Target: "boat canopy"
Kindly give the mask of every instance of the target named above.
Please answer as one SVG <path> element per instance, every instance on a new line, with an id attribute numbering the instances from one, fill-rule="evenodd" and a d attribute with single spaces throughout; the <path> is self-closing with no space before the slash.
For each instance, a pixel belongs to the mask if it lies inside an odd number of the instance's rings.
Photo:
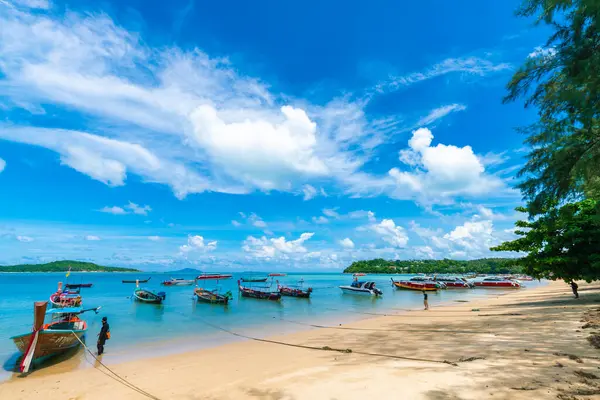
<path id="1" fill-rule="evenodd" d="M 68 307 L 64 308 L 56 308 L 50 309 L 46 311 L 46 315 L 65 314 L 77 314 L 82 312 L 84 308 L 80 307 Z"/>

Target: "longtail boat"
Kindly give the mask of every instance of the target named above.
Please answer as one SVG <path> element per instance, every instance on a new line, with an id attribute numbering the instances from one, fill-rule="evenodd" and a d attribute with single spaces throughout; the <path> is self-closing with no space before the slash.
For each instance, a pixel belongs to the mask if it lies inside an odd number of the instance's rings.
<path id="1" fill-rule="evenodd" d="M 312 288 L 303 289 L 302 286 L 303 281 L 297 285 L 293 286 L 289 286 L 281 285 L 277 281 L 277 286 L 279 293 L 283 296 L 295 297 L 300 298 L 309 298 L 312 292 Z"/>
<path id="2" fill-rule="evenodd" d="M 393 286 L 399 289 L 413 290 L 422 291 L 437 291 L 441 287 L 434 282 L 422 281 L 413 281 L 409 280 L 401 281 L 394 281 L 392 277 L 391 279 Z"/>
<path id="3" fill-rule="evenodd" d="M 160 304 L 164 301 L 166 297 L 166 293 L 162 292 L 156 293 L 150 290 L 137 287 L 134 292 L 133 296 L 135 300 L 145 303 L 156 304 Z"/>
<path id="4" fill-rule="evenodd" d="M 480 280 L 476 280 L 472 283 L 478 288 L 487 288 L 508 289 L 517 289 L 521 287 L 521 283 L 500 277 L 487 277 Z"/>
<path id="5" fill-rule="evenodd" d="M 356 277 L 355 280 L 349 285 L 345 285 L 339 286 L 343 293 L 348 294 L 355 294 L 373 296 L 378 297 L 383 295 L 383 292 L 379 289 L 375 287 L 375 282 L 368 281 L 364 282 L 358 281 Z"/>
<path id="6" fill-rule="evenodd" d="M 94 311 L 97 313 L 100 307 L 86 310 L 76 307 L 47 310 L 47 302 L 34 302 L 34 320 L 33 331 L 11 337 L 19 351 L 23 352 L 23 357 L 19 367 L 21 372 L 28 372 L 34 361 L 40 361 L 67 351 L 80 345 L 80 341 L 87 331 L 87 323 L 78 316 L 87 311 Z M 46 315 L 52 316 L 49 323 L 43 323 Z"/>
<path id="7" fill-rule="evenodd" d="M 66 285 L 65 283 L 65 288 L 70 289 L 89 288 L 90 288 L 94 285 L 92 283 L 88 283 L 72 284 L 67 283 Z"/>
<path id="8" fill-rule="evenodd" d="M 76 307 L 81 306 L 82 300 L 80 293 L 76 290 L 63 290 L 61 281 L 58 284 L 58 290 L 49 297 L 49 300 L 53 308 Z"/>
<path id="9" fill-rule="evenodd" d="M 266 277 L 242 277 L 241 280 L 242 282 L 249 283 L 254 283 L 265 282 L 269 279 Z"/>
<path id="10" fill-rule="evenodd" d="M 229 291 L 223 294 L 220 294 L 218 289 L 211 289 L 195 288 L 194 293 L 196 297 L 198 302 L 201 302 L 213 304 L 220 304 L 227 305 L 229 301 L 233 298 L 231 291 Z"/>
<path id="11" fill-rule="evenodd" d="M 271 277 L 283 277 L 288 276 L 284 273 L 269 273 L 268 276 Z"/>
<path id="12" fill-rule="evenodd" d="M 196 279 L 188 280 L 180 278 L 171 278 L 170 280 L 164 281 L 161 284 L 165 286 L 188 286 L 193 285 L 196 283 Z"/>
<path id="13" fill-rule="evenodd" d="M 150 276 L 148 279 L 142 280 L 122 280 L 122 283 L 137 283 L 135 282 L 142 283 L 147 283 L 151 278 Z"/>
<path id="14" fill-rule="evenodd" d="M 228 279 L 232 278 L 232 275 L 230 274 L 209 273 L 208 273 L 201 273 L 203 274 L 197 276 L 196 279 L 199 280 L 211 280 Z"/>
<path id="15" fill-rule="evenodd" d="M 242 286 L 238 280 L 239 291 L 243 297 L 272 300 L 277 301 L 281 299 L 281 293 L 268 290 L 260 290 Z"/>

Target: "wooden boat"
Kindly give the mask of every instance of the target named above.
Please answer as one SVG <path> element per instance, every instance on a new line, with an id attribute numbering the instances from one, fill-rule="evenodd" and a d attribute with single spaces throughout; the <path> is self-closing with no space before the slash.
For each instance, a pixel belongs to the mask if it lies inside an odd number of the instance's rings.
<path id="1" fill-rule="evenodd" d="M 437 277 L 438 276 L 434 277 L 434 282 L 439 282 L 444 283 L 447 288 L 472 288 L 474 287 L 473 283 L 470 282 L 463 278 L 455 277 Z"/>
<path id="2" fill-rule="evenodd" d="M 277 285 L 279 293 L 283 296 L 295 297 L 300 298 L 309 298 L 312 292 L 312 288 L 307 288 L 306 290 L 302 289 L 301 284 L 293 287 L 289 286 L 280 285 L 278 281 Z"/>
<path id="3" fill-rule="evenodd" d="M 232 295 L 230 291 L 223 294 L 218 293 L 218 289 L 212 289 L 214 290 L 199 288 L 195 288 L 194 294 L 197 298 L 197 301 L 206 303 L 215 304 L 220 304 L 227 305 L 230 299 L 232 299 Z"/>
<path id="4" fill-rule="evenodd" d="M 277 301 L 281 299 L 281 295 L 279 292 L 275 292 L 268 290 L 260 290 L 252 288 L 242 286 L 238 280 L 239 290 L 240 294 L 241 292 L 242 297 L 246 297 L 260 299 L 265 299 L 270 300 Z"/>
<path id="5" fill-rule="evenodd" d="M 283 277 L 288 276 L 284 273 L 269 273 L 268 276 L 271 277 Z"/>
<path id="6" fill-rule="evenodd" d="M 134 299 L 141 302 L 153 304 L 160 304 L 166 299 L 166 294 L 163 292 L 154 293 L 154 292 L 147 289 L 137 287 L 133 294 Z"/>
<path id="7" fill-rule="evenodd" d="M 188 280 L 180 278 L 171 278 L 170 280 L 164 281 L 161 284 L 165 286 L 188 286 L 193 285 L 196 283 L 196 279 Z"/>
<path id="8" fill-rule="evenodd" d="M 366 274 L 364 273 L 354 273 L 353 276 L 355 277 L 359 277 L 366 276 Z"/>
<path id="9" fill-rule="evenodd" d="M 265 282 L 269 279 L 266 277 L 243 277 L 242 276 L 241 281 L 247 283 L 252 283 Z"/>
<path id="10" fill-rule="evenodd" d="M 420 291 L 436 291 L 440 289 L 440 286 L 434 282 L 405 280 L 401 281 L 394 281 L 392 277 L 391 279 L 393 286 L 399 289 L 413 290 Z"/>
<path id="11" fill-rule="evenodd" d="M 474 286 L 477 288 L 484 288 L 513 289 L 517 289 L 521 287 L 521 283 L 500 277 L 487 277 L 480 280 L 473 281 Z"/>
<path id="12" fill-rule="evenodd" d="M 197 280 L 213 280 L 224 279 L 228 279 L 232 278 L 232 275 L 230 274 L 209 273 L 208 273 L 204 273 L 196 277 Z"/>
<path id="13" fill-rule="evenodd" d="M 432 278 L 428 276 L 422 275 L 418 275 L 420 276 L 415 276 L 409 279 L 410 282 L 427 283 L 433 284 L 437 286 L 439 290 L 440 289 L 444 289 L 447 287 L 445 283 L 440 281 L 436 281 Z"/>
<path id="14" fill-rule="evenodd" d="M 63 291 L 61 282 L 59 282 L 57 291 L 50 296 L 49 300 L 53 308 L 76 307 L 81 306 L 82 298 L 78 290 L 65 290 Z"/>
<path id="15" fill-rule="evenodd" d="M 70 289 L 89 288 L 90 288 L 94 285 L 92 283 L 88 283 L 72 284 L 67 283 L 66 285 L 65 283 L 65 288 Z"/>
<path id="16" fill-rule="evenodd" d="M 350 294 L 356 294 L 363 295 L 374 296 L 378 297 L 383 295 L 383 292 L 379 289 L 375 287 L 375 282 L 368 281 L 364 282 L 360 282 L 356 278 L 351 285 L 345 286 L 339 286 L 343 293 Z"/>
<path id="17" fill-rule="evenodd" d="M 94 311 L 97 313 L 100 307 L 92 309 L 86 310 L 79 308 L 72 308 L 51 309 L 46 312 L 47 308 L 47 302 L 34 302 L 34 322 L 33 331 L 11 337 L 17 347 L 24 355 L 20 365 L 20 372 L 28 372 L 34 361 L 40 361 L 59 354 L 76 347 L 80 345 L 80 341 L 85 334 L 87 329 L 87 323 L 78 317 L 83 313 L 89 311 Z M 50 322 L 44 324 L 44 318 L 48 314 L 51 318 Z"/>
<path id="18" fill-rule="evenodd" d="M 150 276 L 148 279 L 144 280 L 122 280 L 122 283 L 147 283 L 151 278 Z"/>

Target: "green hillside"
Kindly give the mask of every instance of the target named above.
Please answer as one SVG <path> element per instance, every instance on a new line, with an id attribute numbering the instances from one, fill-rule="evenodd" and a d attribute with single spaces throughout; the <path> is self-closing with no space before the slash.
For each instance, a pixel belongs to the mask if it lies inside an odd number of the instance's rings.
<path id="1" fill-rule="evenodd" d="M 7 266 L 0 266 L 0 272 L 67 272 L 70 267 L 72 272 L 138 272 L 137 269 L 113 267 L 101 266 L 93 263 L 68 260 L 56 261 L 44 264 L 26 264 Z"/>
<path id="2" fill-rule="evenodd" d="M 486 274 L 494 274 L 521 273 L 521 266 L 515 265 L 516 259 L 494 258 L 481 259 L 464 261 L 465 260 L 451 260 L 447 259 L 439 260 L 390 260 L 378 259 L 358 261 L 352 263 L 349 267 L 344 270 L 344 273 L 381 273 L 385 274 L 404 273 L 424 273 L 428 274 L 435 273 L 450 273 L 459 274 L 472 272 Z"/>

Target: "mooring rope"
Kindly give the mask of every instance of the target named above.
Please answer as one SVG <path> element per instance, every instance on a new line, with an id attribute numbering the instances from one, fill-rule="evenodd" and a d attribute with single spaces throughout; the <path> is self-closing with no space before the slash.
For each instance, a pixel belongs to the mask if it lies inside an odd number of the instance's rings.
<path id="1" fill-rule="evenodd" d="M 106 375 L 127 387 L 148 398 L 155 400 L 160 400 L 159 398 L 133 384 L 122 377 L 112 370 L 98 359 L 89 348 L 75 333 L 76 332 L 71 331 L 71 332 L 85 349 L 97 362 L 112 374 L 115 376 Z M 107 374 L 95 366 L 93 367 L 97 369 L 103 373 Z"/>

